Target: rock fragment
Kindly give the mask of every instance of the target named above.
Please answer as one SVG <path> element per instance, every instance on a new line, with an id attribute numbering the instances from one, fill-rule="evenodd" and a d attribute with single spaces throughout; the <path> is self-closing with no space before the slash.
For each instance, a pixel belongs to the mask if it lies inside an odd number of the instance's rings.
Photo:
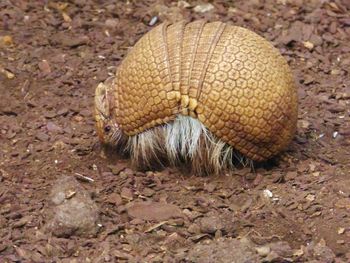
<path id="1" fill-rule="evenodd" d="M 162 221 L 174 218 L 182 217 L 182 214 L 180 209 L 178 206 L 171 204 L 156 202 L 136 202 L 132 204 L 127 208 L 127 212 L 130 217 L 135 218 L 151 221 Z"/>
<path id="2" fill-rule="evenodd" d="M 89 193 L 79 184 L 75 178 L 71 177 L 63 177 L 56 181 L 50 195 L 48 217 L 48 222 L 45 228 L 57 237 L 69 237 L 73 235 L 82 236 L 92 236 L 96 234 L 98 225 L 97 224 L 99 213 L 98 207 L 90 197 Z"/>
<path id="3" fill-rule="evenodd" d="M 194 246 L 190 251 L 186 259 L 190 262 L 195 262 L 208 263 L 210 262 L 223 263 L 242 262 L 240 263 L 256 262 L 260 262 L 259 257 L 256 252 L 252 243 L 246 239 L 220 239 L 216 241 L 210 241 L 206 243 L 199 243 Z"/>
<path id="4" fill-rule="evenodd" d="M 213 234 L 217 231 L 221 231 L 225 233 L 231 233 L 235 232 L 236 228 L 236 221 L 234 217 L 233 213 L 228 213 L 228 212 L 219 215 L 215 213 L 208 213 L 208 216 L 204 217 L 200 219 L 200 228 L 202 233 Z"/>

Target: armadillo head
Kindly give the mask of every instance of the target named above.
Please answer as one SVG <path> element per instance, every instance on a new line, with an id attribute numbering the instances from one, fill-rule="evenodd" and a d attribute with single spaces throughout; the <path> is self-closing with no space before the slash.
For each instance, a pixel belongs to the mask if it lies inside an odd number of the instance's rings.
<path id="1" fill-rule="evenodd" d="M 112 146 L 116 146 L 119 140 L 122 133 L 118 125 L 113 118 L 113 92 L 112 94 L 113 82 L 109 79 L 104 82 L 105 83 L 100 83 L 97 87 L 95 91 L 95 117 L 98 137 L 103 144 Z"/>

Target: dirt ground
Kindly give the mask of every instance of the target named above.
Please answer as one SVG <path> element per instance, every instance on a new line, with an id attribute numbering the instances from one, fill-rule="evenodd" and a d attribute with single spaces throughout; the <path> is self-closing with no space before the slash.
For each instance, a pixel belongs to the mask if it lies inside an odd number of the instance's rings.
<path id="1" fill-rule="evenodd" d="M 199 1 L 133 1 L 91 0 L 51 1 L 1 0 L 0 6 L 0 262 L 350 262 L 350 2 L 346 0 L 262 0 L 212 1 L 209 5 Z M 241 169 L 218 176 L 198 177 L 170 168 L 160 171 L 138 172 L 129 165 L 128 160 L 107 159 L 98 142 L 92 114 L 94 89 L 99 82 L 112 75 L 129 48 L 146 32 L 164 20 L 174 21 L 184 19 L 220 20 L 251 29 L 268 39 L 279 49 L 290 65 L 298 83 L 300 107 L 298 125 L 298 133 L 288 151 L 278 160 L 258 168 L 253 173 L 248 169 Z"/>

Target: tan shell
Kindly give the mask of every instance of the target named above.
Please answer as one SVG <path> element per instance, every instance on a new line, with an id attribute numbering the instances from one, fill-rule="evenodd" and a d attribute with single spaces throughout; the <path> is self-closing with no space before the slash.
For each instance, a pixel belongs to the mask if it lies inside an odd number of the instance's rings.
<path id="1" fill-rule="evenodd" d="M 123 61 L 117 71 L 114 89 L 114 118 L 125 135 L 131 136 L 175 119 L 178 114 L 187 115 L 197 118 L 216 136 L 252 160 L 263 161 L 277 154 L 289 144 L 296 130 L 297 112 L 297 92 L 290 69 L 284 59 L 270 43 L 258 35 L 246 29 L 217 22 L 196 21 L 191 23 L 181 22 L 173 24 L 162 24 L 151 30 L 139 40 Z"/>

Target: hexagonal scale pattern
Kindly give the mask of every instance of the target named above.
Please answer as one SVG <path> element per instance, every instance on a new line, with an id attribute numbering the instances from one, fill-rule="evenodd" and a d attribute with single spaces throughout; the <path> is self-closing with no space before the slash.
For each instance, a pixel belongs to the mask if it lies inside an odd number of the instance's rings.
<path id="1" fill-rule="evenodd" d="M 232 26 L 219 22 L 208 23 L 204 21 L 196 21 L 191 23 L 181 22 L 173 24 L 163 24 L 153 29 L 140 39 L 121 64 L 117 71 L 114 92 L 115 101 L 114 115 L 123 132 L 130 136 L 173 120 L 177 114 L 189 115 L 197 118 L 215 135 L 252 160 L 263 161 L 277 154 L 289 144 L 296 130 L 297 112 L 297 90 L 289 67 L 284 59 L 270 43 L 258 35 L 244 28 Z"/>

